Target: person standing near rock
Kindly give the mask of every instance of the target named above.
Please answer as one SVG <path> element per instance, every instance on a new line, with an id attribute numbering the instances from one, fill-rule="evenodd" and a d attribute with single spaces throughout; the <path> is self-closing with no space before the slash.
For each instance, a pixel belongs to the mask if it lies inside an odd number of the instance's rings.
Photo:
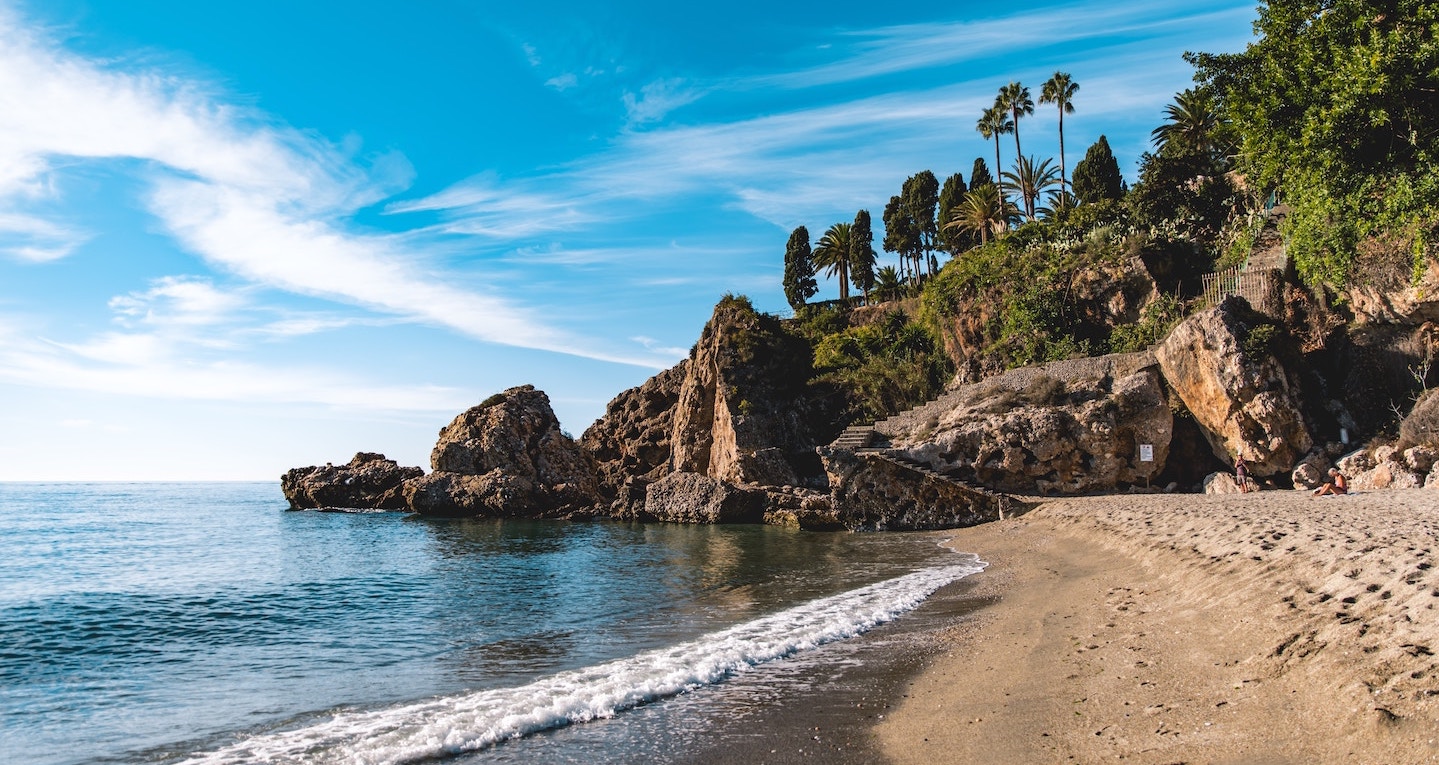
<path id="1" fill-rule="evenodd" d="M 1244 460 L 1241 453 L 1236 455 L 1234 466 L 1236 483 L 1239 487 L 1242 493 L 1247 493 L 1249 490 L 1248 475 L 1247 477 L 1248 470 L 1247 465 Z"/>

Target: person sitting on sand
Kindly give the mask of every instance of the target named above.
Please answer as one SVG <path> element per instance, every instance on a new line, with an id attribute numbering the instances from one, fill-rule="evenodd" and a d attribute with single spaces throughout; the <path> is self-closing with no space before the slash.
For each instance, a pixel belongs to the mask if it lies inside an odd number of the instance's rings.
<path id="1" fill-rule="evenodd" d="M 1240 487 L 1241 492 L 1246 493 L 1250 490 L 1247 477 L 1247 466 L 1242 455 L 1236 455 L 1234 467 L 1236 484 Z"/>
<path id="2" fill-rule="evenodd" d="M 1328 473 L 1331 480 L 1313 492 L 1315 496 L 1332 495 L 1340 495 L 1347 494 L 1348 487 L 1347 480 L 1337 468 L 1330 468 Z"/>

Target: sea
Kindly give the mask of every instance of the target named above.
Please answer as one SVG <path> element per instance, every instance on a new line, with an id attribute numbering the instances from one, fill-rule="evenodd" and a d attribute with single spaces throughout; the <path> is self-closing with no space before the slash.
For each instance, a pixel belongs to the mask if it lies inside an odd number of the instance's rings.
<path id="1" fill-rule="evenodd" d="M 543 763 L 724 762 L 733 741 L 766 752 L 765 726 L 828 703 L 860 709 L 873 702 L 864 671 L 917 648 L 927 631 L 964 610 L 963 599 L 934 597 L 985 566 L 976 556 L 949 551 L 937 535 L 820 533 L 769 527 L 421 518 L 402 513 L 290 511 L 275 482 L 255 483 L 0 483 L 0 760 L 19 765 L 90 763 Z M 795 738 L 818 751 L 826 742 L 818 735 Z"/>

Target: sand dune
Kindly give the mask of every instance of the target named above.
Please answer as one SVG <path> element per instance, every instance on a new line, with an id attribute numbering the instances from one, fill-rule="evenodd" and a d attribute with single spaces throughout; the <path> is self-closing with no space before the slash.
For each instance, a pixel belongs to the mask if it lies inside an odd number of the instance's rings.
<path id="1" fill-rule="evenodd" d="M 877 732 L 886 755 L 901 763 L 970 762 L 1312 763 L 1439 763 L 1439 560 L 1439 490 L 1413 489 L 1328 498 L 1287 491 L 1228 496 L 1156 495 L 1078 498 L 1049 502 L 1026 516 L 956 533 L 952 546 L 979 553 L 993 564 L 975 583 L 997 603 L 947 635 L 948 645 Z"/>

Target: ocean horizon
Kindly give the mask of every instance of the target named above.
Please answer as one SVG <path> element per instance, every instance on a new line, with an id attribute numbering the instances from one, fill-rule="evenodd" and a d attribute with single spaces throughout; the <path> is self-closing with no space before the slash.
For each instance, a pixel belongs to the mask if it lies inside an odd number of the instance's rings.
<path id="1" fill-rule="evenodd" d="M 944 549 L 935 535 L 816 533 L 770 527 L 421 518 L 403 513 L 289 511 L 276 482 L 0 482 L 0 746 L 14 762 L 53 765 L 98 761 L 146 763 L 338 762 L 395 763 L 455 756 L 470 762 L 602 762 L 686 760 L 779 699 L 818 693 L 833 669 L 876 662 L 895 647 L 853 638 L 910 613 L 938 589 L 984 568 L 976 557 Z"/>

